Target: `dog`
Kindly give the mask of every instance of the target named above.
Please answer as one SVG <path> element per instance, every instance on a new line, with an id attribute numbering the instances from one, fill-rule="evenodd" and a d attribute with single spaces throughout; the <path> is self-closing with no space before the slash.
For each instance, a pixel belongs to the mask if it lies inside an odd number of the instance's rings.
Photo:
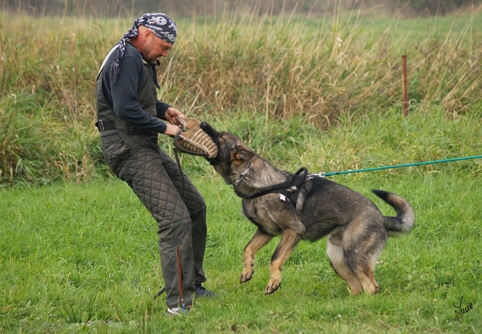
<path id="1" fill-rule="evenodd" d="M 381 290 L 374 277 L 374 268 L 377 260 L 385 246 L 388 236 L 397 236 L 409 232 L 415 224 L 415 213 L 410 204 L 403 198 L 395 194 L 380 190 L 372 191 L 397 211 L 396 217 L 383 216 L 375 204 L 366 197 L 351 189 L 320 176 L 309 174 L 305 168 L 301 169 L 295 174 L 280 170 L 254 152 L 235 135 L 228 132 L 218 132 L 206 122 L 202 122 L 201 127 L 211 138 L 218 148 L 217 156 L 208 160 L 217 173 L 221 175 L 226 183 L 232 185 L 237 196 L 241 197 L 243 214 L 257 226 L 257 231 L 244 249 L 244 264 L 239 283 L 245 283 L 252 278 L 254 271 L 254 260 L 256 252 L 271 241 L 276 235 L 281 235 L 280 241 L 270 261 L 270 278 L 265 290 L 265 294 L 272 294 L 281 286 L 281 268 L 300 240 L 315 241 L 327 236 L 327 248 L 326 252 L 332 267 L 339 276 L 346 281 L 353 295 L 363 293 L 374 294 Z"/>

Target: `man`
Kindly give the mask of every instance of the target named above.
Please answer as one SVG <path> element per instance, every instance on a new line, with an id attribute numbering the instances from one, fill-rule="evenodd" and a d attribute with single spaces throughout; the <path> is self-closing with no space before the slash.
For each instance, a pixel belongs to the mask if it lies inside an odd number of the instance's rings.
<path id="1" fill-rule="evenodd" d="M 107 163 L 115 175 L 129 185 L 158 223 L 159 249 L 166 294 L 167 312 L 174 315 L 185 313 L 190 309 L 195 295 L 210 297 L 215 295 L 202 287 L 201 283 L 206 281 L 203 265 L 206 242 L 206 207 L 203 198 L 186 176 L 182 176 L 176 164 L 168 154 L 160 149 L 157 142 L 159 133 L 174 137 L 180 130 L 177 117 L 185 117 L 179 110 L 157 99 L 156 87 L 159 88 L 156 72 L 160 57 L 166 57 L 175 42 L 177 31 L 175 22 L 164 13 L 146 13 L 134 22 L 134 25 L 113 48 L 105 58 L 98 75 L 96 85 L 97 114 L 98 120 L 96 124 L 100 132 L 102 147 Z"/>

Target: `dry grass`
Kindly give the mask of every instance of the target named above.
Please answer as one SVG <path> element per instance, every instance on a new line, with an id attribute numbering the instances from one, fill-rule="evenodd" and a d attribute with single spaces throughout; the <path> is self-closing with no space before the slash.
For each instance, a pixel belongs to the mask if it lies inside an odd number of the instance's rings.
<path id="1" fill-rule="evenodd" d="M 192 116 L 218 121 L 246 118 L 264 119 L 264 132 L 276 125 L 272 132 L 283 131 L 280 121 L 300 120 L 308 126 L 324 129 L 373 112 L 392 109 L 401 110 L 401 55 L 408 56 L 410 112 L 428 112 L 441 108 L 452 118 L 480 110 L 482 81 L 481 12 L 474 11 L 458 17 L 415 19 L 374 19 L 361 12 L 350 12 L 333 17 L 270 16 L 225 14 L 219 17 L 178 19 L 179 39 L 169 58 L 164 60 L 159 73 L 162 84 L 160 97 Z M 92 20 L 68 17 L 56 18 L 38 18 L 3 15 L 0 43 L 1 65 L 0 140 L 0 177 L 4 183 L 39 181 L 45 183 L 57 178 L 76 180 L 93 177 L 103 170 L 103 164 L 94 123 L 95 115 L 94 80 L 100 63 L 109 49 L 131 26 L 132 20 Z"/>

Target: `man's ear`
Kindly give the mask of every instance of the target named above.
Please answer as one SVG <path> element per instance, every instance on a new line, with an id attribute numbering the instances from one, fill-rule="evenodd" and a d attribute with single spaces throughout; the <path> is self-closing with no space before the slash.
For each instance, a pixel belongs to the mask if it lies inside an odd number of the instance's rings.
<path id="1" fill-rule="evenodd" d="M 144 35 L 146 40 L 150 40 L 155 37 L 155 35 L 151 30 L 147 29 L 145 35 Z"/>
<path id="2" fill-rule="evenodd" d="M 138 29 L 139 33 L 143 40 L 148 40 L 153 37 L 154 33 L 149 29 L 141 25 Z"/>

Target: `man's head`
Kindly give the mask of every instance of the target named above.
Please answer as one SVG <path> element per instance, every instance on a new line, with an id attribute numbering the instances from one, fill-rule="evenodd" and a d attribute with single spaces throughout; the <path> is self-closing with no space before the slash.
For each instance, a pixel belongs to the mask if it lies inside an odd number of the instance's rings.
<path id="1" fill-rule="evenodd" d="M 143 56 L 146 61 L 152 64 L 157 64 L 160 57 L 166 57 L 169 51 L 173 46 L 173 44 L 161 38 L 155 33 L 151 30 L 144 26 L 139 26 L 138 31 L 138 35 L 130 41 L 136 47 Z"/>
<path id="2" fill-rule="evenodd" d="M 177 28 L 175 23 L 170 17 L 163 13 L 147 13 L 144 14 L 134 22 L 134 26 L 143 26 L 147 28 L 153 32 L 156 36 L 165 41 L 171 44 L 174 44 L 177 36 Z"/>
<path id="3" fill-rule="evenodd" d="M 148 13 L 143 15 L 135 21 L 133 29 L 137 29 L 137 36 L 131 38 L 131 42 L 141 53 L 146 61 L 153 64 L 157 63 L 160 57 L 166 57 L 170 49 L 172 48 L 177 36 L 177 30 L 175 22 L 165 14 L 161 13 Z"/>
<path id="4" fill-rule="evenodd" d="M 156 64 L 161 56 L 165 57 L 170 49 L 172 48 L 177 36 L 177 28 L 175 22 L 164 13 L 145 13 L 139 18 L 135 20 L 133 27 L 120 39 L 118 46 L 118 52 L 114 60 L 112 67 L 114 74 L 114 84 L 119 76 L 121 63 L 125 53 L 126 45 L 128 40 L 140 51 L 147 62 Z M 160 87 L 156 81 L 156 87 Z"/>

